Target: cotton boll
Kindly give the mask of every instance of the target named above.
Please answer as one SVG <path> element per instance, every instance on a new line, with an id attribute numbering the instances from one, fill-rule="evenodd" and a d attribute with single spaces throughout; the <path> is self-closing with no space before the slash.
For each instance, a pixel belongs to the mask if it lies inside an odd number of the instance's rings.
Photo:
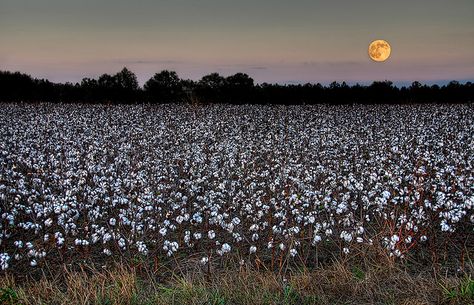
<path id="1" fill-rule="evenodd" d="M 0 254 L 0 266 L 1 270 L 5 270 L 8 269 L 9 265 L 8 263 L 10 259 L 10 255 L 9 257 L 8 253 L 5 252 Z"/>
<path id="2" fill-rule="evenodd" d="M 214 230 L 210 230 L 208 233 L 208 238 L 211 239 L 211 240 L 215 238 L 216 234 L 215 234 Z"/>
<path id="3" fill-rule="evenodd" d="M 114 218 L 110 218 L 109 221 L 109 225 L 111 226 L 115 226 L 116 224 L 116 219 Z"/>

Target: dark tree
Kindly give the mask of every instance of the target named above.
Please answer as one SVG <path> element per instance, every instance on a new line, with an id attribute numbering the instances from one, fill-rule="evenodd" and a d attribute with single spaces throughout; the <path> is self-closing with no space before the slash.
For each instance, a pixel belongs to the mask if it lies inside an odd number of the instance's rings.
<path id="1" fill-rule="evenodd" d="M 254 80 L 246 74 L 242 73 L 237 73 L 233 75 L 226 78 L 224 89 L 224 94 L 227 100 L 231 103 L 250 103 L 254 102 Z"/>
<path id="2" fill-rule="evenodd" d="M 132 91 L 138 90 L 140 88 L 139 87 L 136 75 L 125 67 L 122 70 L 115 75 L 117 86 L 120 88 Z"/>
<path id="3" fill-rule="evenodd" d="M 388 103 L 462 103 L 474 101 L 474 86 L 471 81 L 464 84 L 457 81 L 452 81 L 443 86 L 422 84 L 416 80 L 411 86 L 398 88 L 389 81 L 375 81 L 370 86 L 358 85 L 350 86 L 344 82 L 340 83 L 334 82 L 327 86 L 319 84 L 296 84 L 285 85 L 264 83 L 259 85 L 255 85 L 253 79 L 244 73 L 237 73 L 226 78 L 216 73 L 204 76 L 198 83 L 191 80 L 181 80 L 175 72 L 165 70 L 154 75 L 145 85 L 143 91 L 139 86 L 136 75 L 127 68 L 123 68 L 120 72 L 112 75 L 104 74 L 97 79 L 85 78 L 79 83 L 53 83 L 45 79 L 35 79 L 29 75 L 18 72 L 0 71 L 0 102 L 19 101 L 38 102 L 42 101 L 57 102 L 79 102 L 100 103 L 104 102 L 125 103 L 145 102 L 147 101 L 163 103 L 171 102 L 196 101 L 239 104 L 246 103 L 273 104 L 313 104 Z"/>
<path id="4" fill-rule="evenodd" d="M 116 92 L 119 94 L 117 100 L 121 102 L 132 102 L 137 101 L 139 87 L 136 75 L 125 67 L 121 71 L 114 75 L 115 87 Z"/>
<path id="5" fill-rule="evenodd" d="M 196 89 L 196 93 L 199 99 L 205 102 L 217 102 L 221 101 L 224 97 L 223 96 L 223 91 L 226 85 L 226 79 L 217 73 L 212 73 L 205 76 L 197 83 Z"/>
<path id="6" fill-rule="evenodd" d="M 182 101 L 184 94 L 181 82 L 176 72 L 172 71 L 165 70 L 157 73 L 150 79 L 145 83 L 144 88 L 147 95 L 150 101 L 161 103 Z"/>

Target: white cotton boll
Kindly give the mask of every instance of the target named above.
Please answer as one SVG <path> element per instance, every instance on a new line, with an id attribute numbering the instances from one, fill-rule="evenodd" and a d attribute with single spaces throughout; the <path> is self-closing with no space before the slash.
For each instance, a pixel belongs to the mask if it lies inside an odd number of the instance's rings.
<path id="1" fill-rule="evenodd" d="M 65 239 L 61 237 L 57 237 L 56 240 L 57 247 L 58 246 L 62 246 L 64 243 Z"/>
<path id="2" fill-rule="evenodd" d="M 126 243 L 126 242 L 124 238 L 120 238 L 118 241 L 118 243 L 119 247 L 123 249 L 124 247 L 125 249 Z"/>
<path id="3" fill-rule="evenodd" d="M 22 248 L 23 246 L 23 242 L 21 241 L 15 241 L 14 244 L 17 248 Z"/>
<path id="4" fill-rule="evenodd" d="M 229 244 L 225 243 L 223 244 L 221 249 L 223 253 L 227 253 L 231 251 L 231 246 Z"/>
<path id="5" fill-rule="evenodd" d="M 344 231 L 342 231 L 340 235 L 340 238 L 346 241 L 347 242 L 351 242 L 353 237 L 352 238 L 352 234 L 348 232 Z"/>
<path id="6" fill-rule="evenodd" d="M 428 236 L 423 235 L 422 237 L 421 235 L 420 241 L 422 242 L 426 242 L 428 238 L 426 237 Z"/>
<path id="7" fill-rule="evenodd" d="M 114 218 L 110 218 L 109 223 L 110 226 L 115 226 L 116 224 L 116 219 Z"/>
<path id="8" fill-rule="evenodd" d="M 102 241 L 103 239 L 103 244 L 104 244 L 111 240 L 112 239 L 112 235 L 109 233 L 105 233 L 103 236 Z"/>
<path id="9" fill-rule="evenodd" d="M 286 247 L 283 243 L 280 243 L 279 246 L 280 250 L 283 251 L 287 248 Z"/>
<path id="10" fill-rule="evenodd" d="M 165 236 L 167 232 L 167 229 L 165 228 L 161 228 L 159 231 L 159 233 L 163 236 Z"/>
<path id="11" fill-rule="evenodd" d="M 202 257 L 200 261 L 200 262 L 202 265 L 206 265 L 207 264 L 209 260 L 208 257 Z"/>
<path id="12" fill-rule="evenodd" d="M 295 257 L 297 254 L 298 253 L 296 249 L 292 248 L 291 250 L 290 248 L 290 255 L 293 257 Z"/>
<path id="13" fill-rule="evenodd" d="M 191 236 L 191 235 L 190 231 L 186 231 L 184 237 L 184 242 L 188 245 L 190 244 Z"/>
<path id="14" fill-rule="evenodd" d="M 356 241 L 359 243 L 363 243 L 363 238 L 361 237 L 357 237 Z"/>
<path id="15" fill-rule="evenodd" d="M 146 255 L 148 254 L 148 250 L 147 247 L 144 242 L 140 241 L 137 241 L 136 243 L 138 250 L 141 254 Z"/>
<path id="16" fill-rule="evenodd" d="M 180 245 L 176 242 L 172 242 L 168 245 L 170 245 L 170 249 L 172 252 L 176 252 L 178 250 L 179 246 Z"/>
<path id="17" fill-rule="evenodd" d="M 344 255 L 345 254 L 349 254 L 350 252 L 350 250 L 348 248 L 344 247 L 343 250 Z"/>
<path id="18" fill-rule="evenodd" d="M 441 229 L 443 232 L 450 231 L 451 227 L 450 226 L 444 218 L 441 222 Z"/>
<path id="19" fill-rule="evenodd" d="M 257 247 L 255 246 L 251 246 L 249 250 L 250 254 L 256 253 Z"/>
<path id="20" fill-rule="evenodd" d="M 97 243 L 100 239 L 99 235 L 96 233 L 95 232 L 92 236 L 92 240 L 91 240 L 93 244 Z"/>
<path id="21" fill-rule="evenodd" d="M 52 226 L 53 222 L 54 221 L 50 218 L 48 218 L 44 223 L 46 227 L 48 227 Z"/>
<path id="22" fill-rule="evenodd" d="M 8 269 L 9 265 L 8 263 L 10 259 L 10 257 L 8 253 L 5 252 L 0 254 L 0 266 L 1 270 L 5 270 Z"/>
<path id="23" fill-rule="evenodd" d="M 194 214 L 193 216 L 193 220 L 197 223 L 202 223 L 203 220 L 201 216 L 199 215 L 201 214 Z"/>
<path id="24" fill-rule="evenodd" d="M 37 261 L 33 259 L 30 263 L 30 266 L 34 267 L 37 266 Z"/>
<path id="25" fill-rule="evenodd" d="M 201 233 L 197 232 L 196 232 L 192 235 L 195 237 L 193 238 L 197 240 L 201 239 L 202 235 Z"/>
<path id="26" fill-rule="evenodd" d="M 214 230 L 210 230 L 208 233 L 208 238 L 211 239 L 211 240 L 215 238 L 216 234 L 215 234 Z"/>

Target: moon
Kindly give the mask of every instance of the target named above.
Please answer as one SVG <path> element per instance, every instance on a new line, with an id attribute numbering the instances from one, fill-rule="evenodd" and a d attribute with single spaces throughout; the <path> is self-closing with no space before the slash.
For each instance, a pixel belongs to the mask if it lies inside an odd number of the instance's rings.
<path id="1" fill-rule="evenodd" d="M 368 50 L 369 57 L 373 60 L 377 62 L 381 62 L 386 61 L 389 57 L 391 52 L 391 48 L 388 42 L 384 40 L 375 40 L 370 43 Z"/>

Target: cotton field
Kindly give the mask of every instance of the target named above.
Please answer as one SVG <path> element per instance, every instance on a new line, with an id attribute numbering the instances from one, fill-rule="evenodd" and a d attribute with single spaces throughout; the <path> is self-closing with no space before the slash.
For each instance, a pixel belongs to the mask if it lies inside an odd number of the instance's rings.
<path id="1" fill-rule="evenodd" d="M 52 264 L 84 259 L 106 262 L 121 257 L 147 259 L 194 258 L 196 264 L 204 266 L 231 256 L 242 262 L 261 262 L 276 268 L 286 262 L 311 264 L 330 255 L 343 258 L 361 254 L 364 248 L 379 247 L 395 260 L 404 260 L 418 252 L 442 249 L 456 257 L 463 254 L 460 249 L 474 241 L 474 106 L 466 105 L 282 106 L 232 105 L 58 105 L 44 104 L 0 104 L 0 265 L 2 270 L 29 270 Z"/>

